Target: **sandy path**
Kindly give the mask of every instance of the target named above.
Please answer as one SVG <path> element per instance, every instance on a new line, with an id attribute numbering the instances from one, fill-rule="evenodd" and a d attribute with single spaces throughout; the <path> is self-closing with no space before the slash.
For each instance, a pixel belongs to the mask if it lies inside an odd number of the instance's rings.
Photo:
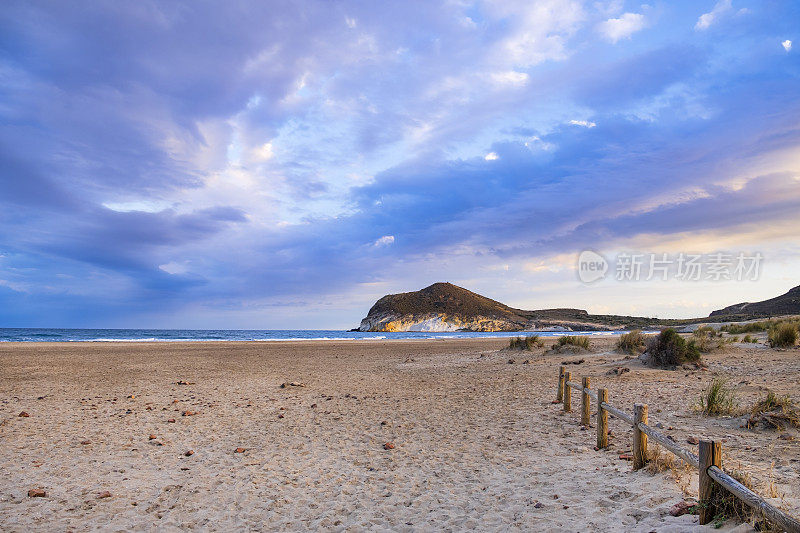
<path id="1" fill-rule="evenodd" d="M 3 345 L 0 350 L 0 529 L 13 531 L 110 529 L 291 530 L 510 530 L 685 531 L 697 528 L 695 516 L 671 517 L 666 512 L 683 497 L 679 486 L 665 474 L 634 473 L 616 454 L 629 448 L 629 433 L 612 421 L 617 436 L 612 451 L 594 451 L 594 431 L 581 431 L 577 414 L 564 414 L 551 403 L 560 356 L 528 356 L 532 364 L 509 364 L 503 340 L 460 340 L 456 341 L 247 343 Z M 653 392 L 649 370 L 639 368 L 618 378 L 605 377 L 606 362 L 621 357 L 605 355 L 572 368 L 605 381 L 622 408 L 635 391 L 668 409 L 651 417 L 664 416 L 678 437 L 691 433 L 698 418 L 670 403 L 671 393 Z M 790 469 L 776 472 L 782 487 L 797 481 L 796 449 L 784 450 L 772 441 L 772 453 Z M 698 388 L 700 380 L 672 372 L 660 387 Z M 26 491 L 39 486 L 48 492 L 46 498 L 29 498 Z M 283 381 L 302 381 L 307 387 L 278 388 Z M 767 467 L 758 456 L 754 465 L 762 470 Z M 110 491 L 111 498 L 96 498 L 101 491 Z M 24 409 L 31 417 L 16 416 Z"/>

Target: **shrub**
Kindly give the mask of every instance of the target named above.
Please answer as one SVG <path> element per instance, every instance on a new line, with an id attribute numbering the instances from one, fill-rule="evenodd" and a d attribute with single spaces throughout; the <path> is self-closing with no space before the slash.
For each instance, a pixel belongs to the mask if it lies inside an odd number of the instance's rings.
<path id="1" fill-rule="evenodd" d="M 623 352 L 635 355 L 644 352 L 646 337 L 642 334 L 641 330 L 633 330 L 628 333 L 621 335 L 616 345 L 616 349 Z"/>
<path id="2" fill-rule="evenodd" d="M 532 351 L 535 348 L 540 348 L 544 346 L 544 342 L 540 339 L 539 335 L 530 335 L 525 337 L 519 337 L 511 338 L 509 342 L 509 348 L 511 349 Z"/>
<path id="3" fill-rule="evenodd" d="M 753 337 L 749 334 L 746 334 L 742 339 L 741 343 L 755 343 L 759 342 L 757 338 Z"/>
<path id="4" fill-rule="evenodd" d="M 770 347 L 779 348 L 791 347 L 797 344 L 798 336 L 798 329 L 796 324 L 792 322 L 779 322 L 770 328 L 768 335 L 768 340 Z"/>
<path id="5" fill-rule="evenodd" d="M 570 346 L 574 346 L 586 349 L 588 350 L 590 345 L 588 337 L 582 336 L 560 336 L 557 341 L 557 346 L 561 347 L 569 345 Z"/>
<path id="6" fill-rule="evenodd" d="M 658 335 L 651 338 L 647 344 L 647 352 L 655 366 L 668 367 L 676 366 L 690 362 L 696 362 L 700 360 L 700 353 L 696 346 L 686 342 L 672 327 L 664 330 Z"/>
<path id="7" fill-rule="evenodd" d="M 702 413 L 708 416 L 715 416 L 733 414 L 736 409 L 737 403 L 734 390 L 728 387 L 726 379 L 714 379 L 699 400 L 699 406 Z"/>

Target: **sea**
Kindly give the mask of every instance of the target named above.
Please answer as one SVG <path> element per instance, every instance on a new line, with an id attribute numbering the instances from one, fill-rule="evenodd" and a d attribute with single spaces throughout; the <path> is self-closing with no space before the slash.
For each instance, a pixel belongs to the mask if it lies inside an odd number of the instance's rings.
<path id="1" fill-rule="evenodd" d="M 333 341 L 350 340 L 354 341 L 374 339 L 391 340 L 420 339 L 506 338 L 534 334 L 544 337 L 570 335 L 608 336 L 623 333 L 619 331 L 567 332 L 409 332 L 364 332 L 341 330 L 228 330 L 160 329 L 72 329 L 50 328 L 0 328 L 0 342 L 180 342 L 203 341 L 259 341 L 270 342 L 312 340 Z"/>

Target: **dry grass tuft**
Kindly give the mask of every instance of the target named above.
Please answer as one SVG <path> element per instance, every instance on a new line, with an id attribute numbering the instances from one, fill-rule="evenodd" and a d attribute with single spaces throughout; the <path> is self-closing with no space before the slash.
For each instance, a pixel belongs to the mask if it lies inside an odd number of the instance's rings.
<path id="1" fill-rule="evenodd" d="M 699 399 L 698 409 L 705 415 L 710 416 L 730 415 L 736 413 L 738 403 L 736 399 L 735 390 L 727 386 L 727 380 L 722 378 L 717 378 L 712 381 Z"/>
<path id="2" fill-rule="evenodd" d="M 751 523 L 761 516 L 745 503 L 726 490 L 720 489 L 714 493 L 713 503 L 717 510 L 717 514 L 712 523 L 715 528 L 721 527 L 724 522 L 730 519 L 745 523 Z M 745 473 L 738 470 L 727 470 L 726 468 L 725 472 L 750 490 L 754 490 L 752 479 Z M 704 505 L 701 501 L 699 505 Z"/>
<path id="3" fill-rule="evenodd" d="M 535 348 L 540 348 L 544 346 L 544 342 L 540 339 L 539 335 L 531 335 L 524 337 L 519 337 L 511 338 L 509 342 L 509 349 L 516 350 L 522 350 L 531 351 Z"/>
<path id="4" fill-rule="evenodd" d="M 787 321 L 785 322 L 779 322 L 769 329 L 768 336 L 768 341 L 771 348 L 786 348 L 796 346 L 799 336 L 797 323 L 793 321 Z"/>
<path id="5" fill-rule="evenodd" d="M 633 355 L 638 355 L 645 351 L 646 336 L 642 334 L 641 330 L 633 330 L 625 334 L 621 335 L 616 345 L 616 349 L 621 352 Z"/>
<path id="6" fill-rule="evenodd" d="M 766 397 L 755 404 L 751 410 L 751 415 L 747 423 L 747 428 L 757 428 L 760 424 L 763 428 L 782 430 L 788 427 L 800 427 L 800 409 L 796 403 L 791 400 L 788 396 L 778 396 L 773 391 L 769 391 Z"/>
<path id="7" fill-rule="evenodd" d="M 557 346 L 561 347 L 568 346 L 574 346 L 580 348 L 586 349 L 588 350 L 590 346 L 589 338 L 584 336 L 560 336 L 557 341 Z"/>

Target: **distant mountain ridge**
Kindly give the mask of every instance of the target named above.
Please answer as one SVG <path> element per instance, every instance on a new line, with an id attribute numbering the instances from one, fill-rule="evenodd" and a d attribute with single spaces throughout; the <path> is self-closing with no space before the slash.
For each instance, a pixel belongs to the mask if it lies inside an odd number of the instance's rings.
<path id="1" fill-rule="evenodd" d="M 356 330 L 363 331 L 429 331 L 433 332 L 456 331 L 520 331 L 527 330 L 580 331 L 649 328 L 707 322 L 708 318 L 677 320 L 614 315 L 593 315 L 582 309 L 563 308 L 528 311 L 514 308 L 450 283 L 438 282 L 418 291 L 387 295 L 379 299 L 371 308 Z M 800 287 L 796 287 L 783 295 L 763 302 L 738 304 L 710 313 L 715 321 L 736 320 L 790 314 L 800 314 Z"/>
<path id="2" fill-rule="evenodd" d="M 800 314 L 800 285 L 791 289 L 786 293 L 777 297 L 762 301 L 752 303 L 746 302 L 733 305 L 712 312 L 708 317 L 735 316 L 746 318 L 762 318 L 774 316 Z"/>

